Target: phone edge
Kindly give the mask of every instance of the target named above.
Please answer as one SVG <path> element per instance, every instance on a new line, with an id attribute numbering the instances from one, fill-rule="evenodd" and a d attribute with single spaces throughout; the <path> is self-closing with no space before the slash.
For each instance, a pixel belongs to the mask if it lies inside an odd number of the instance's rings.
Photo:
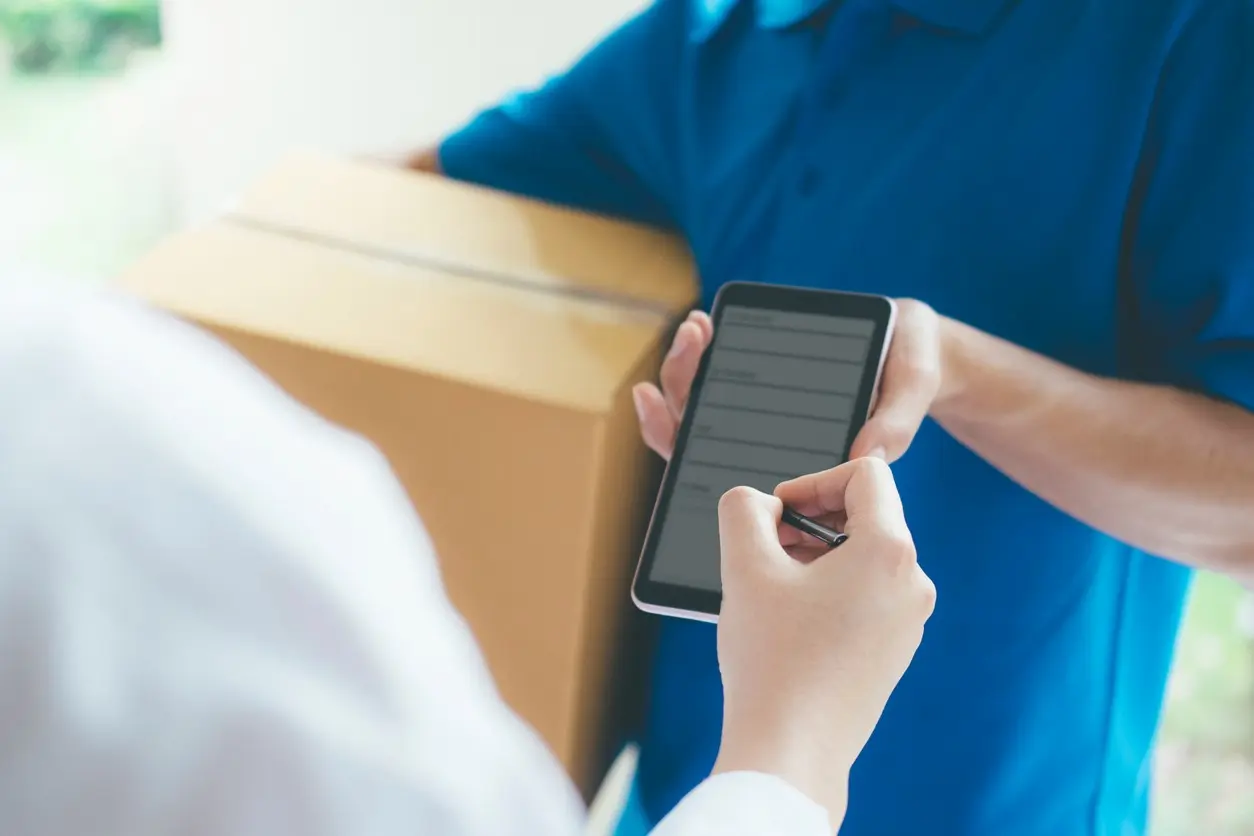
<path id="1" fill-rule="evenodd" d="M 633 579 L 631 594 L 632 601 L 639 610 L 650 614 L 687 619 L 688 620 L 714 624 L 718 624 L 718 614 L 709 614 L 694 610 L 688 610 L 657 605 L 644 602 L 637 596 L 635 580 Z M 637 575 L 639 570 L 639 562 L 638 560 Z"/>
<path id="2" fill-rule="evenodd" d="M 882 376 L 893 338 L 898 312 L 898 306 L 895 300 L 890 297 L 882 297 L 889 303 L 889 316 L 882 344 L 870 400 L 864 421 L 869 419 L 873 415 L 878 402 Z"/>
<path id="3" fill-rule="evenodd" d="M 637 557 L 630 587 L 630 597 L 635 607 L 639 610 L 650 614 L 681 618 L 694 621 L 717 624 L 718 614 L 709 614 L 699 611 L 662 606 L 645 602 L 637 595 L 638 583 L 643 565 L 644 547 L 656 518 L 662 495 L 660 487 L 673 463 L 673 458 L 666 461 L 641 548 L 641 554 Z M 878 401 L 880 384 L 896 325 L 898 307 L 893 297 L 879 296 L 889 304 L 889 315 L 879 357 L 870 401 L 864 421 L 873 414 Z M 711 306 L 711 311 L 716 309 L 723 291 L 729 284 L 749 284 L 745 283 L 729 282 L 720 287 Z"/>

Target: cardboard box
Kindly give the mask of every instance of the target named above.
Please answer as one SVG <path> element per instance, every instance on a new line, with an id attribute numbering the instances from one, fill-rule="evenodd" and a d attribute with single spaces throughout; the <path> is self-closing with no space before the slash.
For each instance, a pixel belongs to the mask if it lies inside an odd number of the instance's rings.
<path id="1" fill-rule="evenodd" d="M 542 734 L 587 794 L 601 775 L 616 660 L 643 523 L 653 500 L 656 468 L 639 440 L 629 387 L 653 376 L 675 320 L 693 305 L 697 289 L 691 258 L 681 242 L 653 231 L 418 174 L 304 154 L 287 160 L 259 181 L 230 212 L 210 225 L 169 239 L 122 277 L 125 288 L 222 336 L 294 396 L 325 416 L 372 439 L 386 453 L 435 540 L 449 593 L 475 632 L 505 699 Z"/>

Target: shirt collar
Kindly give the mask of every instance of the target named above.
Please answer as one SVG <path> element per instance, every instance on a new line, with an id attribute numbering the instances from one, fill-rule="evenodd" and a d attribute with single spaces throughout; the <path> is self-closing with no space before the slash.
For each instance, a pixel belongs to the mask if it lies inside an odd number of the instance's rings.
<path id="1" fill-rule="evenodd" d="M 693 14 L 691 34 L 694 40 L 702 42 L 713 36 L 740 3 L 752 2 L 757 23 L 761 28 L 776 29 L 798 24 L 831 2 L 869 2 L 866 0 L 692 0 Z M 872 3 L 882 2 L 895 7 L 911 17 L 938 28 L 968 35 L 979 35 L 986 31 L 1003 9 L 1014 0 L 868 0 Z"/>

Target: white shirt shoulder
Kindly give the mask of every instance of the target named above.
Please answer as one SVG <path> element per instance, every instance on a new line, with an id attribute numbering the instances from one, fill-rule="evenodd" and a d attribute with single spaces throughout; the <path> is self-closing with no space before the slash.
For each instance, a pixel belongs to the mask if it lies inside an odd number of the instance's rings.
<path id="1" fill-rule="evenodd" d="M 172 319 L 105 296 L 0 290 L 0 620 L 0 813 L 6 836 L 190 833 L 223 836 L 412 834 L 566 836 L 584 827 L 577 794 L 539 738 L 500 701 L 471 634 L 444 594 L 430 542 L 383 458 L 370 445 L 312 416 L 222 344 Z M 724 776 L 701 787 L 658 830 L 667 836 L 785 832 L 819 834 L 817 806 L 766 776 Z"/>

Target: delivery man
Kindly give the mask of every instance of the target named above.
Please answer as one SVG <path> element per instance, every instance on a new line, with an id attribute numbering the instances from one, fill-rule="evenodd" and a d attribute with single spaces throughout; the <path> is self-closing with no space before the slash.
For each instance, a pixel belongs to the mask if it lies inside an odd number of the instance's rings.
<path id="1" fill-rule="evenodd" d="M 943 600 L 923 647 L 854 772 L 844 836 L 1142 834 L 1146 827 L 1151 751 L 1181 613 L 1194 568 L 1254 578 L 1254 152 L 1254 3 L 1230 0 L 659 0 L 605 39 L 567 72 L 484 113 L 411 163 L 469 181 L 678 230 L 696 253 L 707 305 L 722 282 L 738 279 L 870 292 L 920 300 L 904 303 L 879 407 L 853 452 L 897 461 L 895 471 L 921 557 Z M 721 705 L 714 629 L 670 620 L 661 626 L 638 786 L 646 811 L 656 821 L 709 772 L 718 748 Z M 655 450 L 667 453 L 710 322 L 697 314 L 680 330 L 660 382 L 637 390 L 644 434 Z"/>
<path id="2" fill-rule="evenodd" d="M 162 833 L 217 836 L 577 836 L 583 832 L 578 797 L 553 757 L 497 696 L 471 635 L 444 595 L 432 549 L 402 490 L 377 451 L 301 409 L 230 350 L 186 325 L 113 299 L 0 290 L 0 669 L 0 818 L 5 836 L 157 836 Z M 811 514 L 847 514 L 850 539 L 840 552 L 803 565 L 780 545 L 781 500 L 739 488 L 720 503 L 726 603 L 720 630 L 728 709 L 718 770 L 658 830 L 659 836 L 829 836 L 844 815 L 848 771 L 919 644 L 936 592 L 917 562 L 890 471 L 885 464 L 864 459 L 782 487 L 781 496 Z"/>

